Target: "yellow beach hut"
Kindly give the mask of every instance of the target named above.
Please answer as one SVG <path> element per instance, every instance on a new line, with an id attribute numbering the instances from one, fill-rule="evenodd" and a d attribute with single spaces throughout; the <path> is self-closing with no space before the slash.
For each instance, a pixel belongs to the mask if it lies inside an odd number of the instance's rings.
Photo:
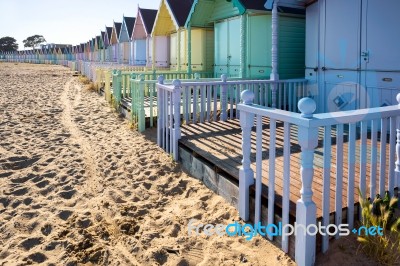
<path id="1" fill-rule="evenodd" d="M 162 0 L 156 17 L 152 32 L 153 43 L 152 47 L 153 61 L 153 67 L 162 67 L 169 68 L 172 70 L 185 70 L 188 68 L 187 43 L 187 37 L 188 33 L 186 28 L 184 27 L 188 16 L 193 4 L 193 0 L 179 1 L 181 0 Z"/>

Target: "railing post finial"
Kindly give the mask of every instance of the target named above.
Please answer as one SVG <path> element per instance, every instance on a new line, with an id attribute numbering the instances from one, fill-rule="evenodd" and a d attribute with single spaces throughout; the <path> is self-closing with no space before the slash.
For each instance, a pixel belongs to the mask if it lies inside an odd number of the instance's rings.
<path id="1" fill-rule="evenodd" d="M 194 77 L 196 80 L 200 79 L 200 73 L 194 73 Z"/>
<path id="2" fill-rule="evenodd" d="M 396 99 L 399 105 L 400 105 L 400 94 L 399 92 L 396 96 Z"/>
<path id="3" fill-rule="evenodd" d="M 172 84 L 173 84 L 175 88 L 178 87 L 182 86 L 181 85 L 181 81 L 177 79 L 173 80 Z"/>
<path id="4" fill-rule="evenodd" d="M 158 83 L 160 84 L 164 84 L 164 77 L 165 76 L 161 75 L 159 76 L 158 77 Z"/>
<path id="5" fill-rule="evenodd" d="M 226 74 L 222 74 L 221 77 L 222 82 L 226 82 L 227 80 L 227 75 Z"/>
<path id="6" fill-rule="evenodd" d="M 300 100 L 298 103 L 298 107 L 301 113 L 301 116 L 305 118 L 312 118 L 314 113 L 316 109 L 316 102 L 311 98 L 306 97 L 301 99 Z"/>
<path id="7" fill-rule="evenodd" d="M 244 90 L 241 94 L 241 97 L 243 104 L 248 105 L 252 105 L 253 103 L 254 97 L 254 93 L 252 91 L 248 90 Z"/>

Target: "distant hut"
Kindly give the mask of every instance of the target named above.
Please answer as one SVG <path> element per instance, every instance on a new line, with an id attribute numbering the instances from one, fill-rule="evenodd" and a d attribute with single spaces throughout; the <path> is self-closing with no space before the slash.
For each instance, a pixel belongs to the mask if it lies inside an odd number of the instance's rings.
<path id="1" fill-rule="evenodd" d="M 147 9 L 143 9 L 139 7 L 133 31 L 131 38 L 133 41 L 131 49 L 131 56 L 132 60 L 131 64 L 136 65 L 145 65 L 148 67 L 152 67 L 152 50 L 151 46 L 152 42 L 152 38 L 151 35 L 155 19 L 157 14 L 157 10 Z"/>
<path id="2" fill-rule="evenodd" d="M 118 41 L 119 43 L 119 58 L 118 62 L 124 64 L 128 64 L 129 62 L 130 53 L 131 45 L 131 38 L 136 18 L 134 17 L 127 17 L 123 16 L 123 18 Z"/>
<path id="3" fill-rule="evenodd" d="M 118 62 L 119 56 L 119 37 L 122 23 L 116 22 L 114 22 L 113 25 L 111 36 L 110 43 L 112 47 L 112 56 L 111 60 L 114 62 Z"/>
<path id="4" fill-rule="evenodd" d="M 105 30 L 104 40 L 105 52 L 105 61 L 108 62 L 112 61 L 113 56 L 113 52 L 110 39 L 111 41 L 112 29 L 114 28 L 110 27 L 107 27 L 106 25 Z"/>

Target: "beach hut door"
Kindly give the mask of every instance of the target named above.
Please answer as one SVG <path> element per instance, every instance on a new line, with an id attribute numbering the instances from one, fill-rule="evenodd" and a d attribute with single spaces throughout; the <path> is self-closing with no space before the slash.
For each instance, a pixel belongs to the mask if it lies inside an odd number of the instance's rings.
<path id="1" fill-rule="evenodd" d="M 240 18 L 236 17 L 218 22 L 215 25 L 215 74 L 218 78 L 222 74 L 227 74 L 231 77 L 240 77 L 240 45 L 241 41 L 240 36 Z"/>
<path id="2" fill-rule="evenodd" d="M 395 25 L 400 25 L 400 17 L 396 12 L 400 7 L 400 1 L 396 0 L 381 1 L 377 0 L 327 0 L 313 4 L 319 6 L 322 21 L 320 29 L 320 52 L 318 68 L 319 84 L 319 106 L 323 106 L 324 110 L 318 111 L 329 112 L 351 110 L 361 108 L 376 107 L 395 104 L 395 96 L 400 90 L 400 54 L 397 49 L 400 41 L 400 34 Z M 310 52 L 311 46 L 308 45 L 307 51 Z M 311 38 L 312 34 L 308 34 L 307 39 Z M 318 31 L 314 31 L 316 35 Z"/>
<path id="3" fill-rule="evenodd" d="M 321 101 L 320 106 L 324 106 L 326 110 L 319 110 L 325 112 L 331 112 L 349 110 L 353 110 L 359 107 L 358 104 L 360 85 L 360 32 L 361 14 L 360 10 L 361 4 L 361 0 L 355 0 L 351 1 L 345 0 L 329 0 L 324 2 L 325 6 L 325 27 L 321 27 L 321 51 L 319 73 L 321 80 L 319 88 L 324 88 L 319 92 Z"/>
<path id="4" fill-rule="evenodd" d="M 398 28 L 400 24 L 400 17 L 398 13 L 400 9 L 400 1 L 396 0 L 364 0 L 362 6 L 363 18 L 362 25 L 361 60 L 361 78 L 363 86 L 361 98 L 361 108 L 373 107 L 377 107 L 397 104 L 396 100 L 396 96 L 400 91 L 400 54 L 399 50 L 400 36 L 400 32 Z"/>

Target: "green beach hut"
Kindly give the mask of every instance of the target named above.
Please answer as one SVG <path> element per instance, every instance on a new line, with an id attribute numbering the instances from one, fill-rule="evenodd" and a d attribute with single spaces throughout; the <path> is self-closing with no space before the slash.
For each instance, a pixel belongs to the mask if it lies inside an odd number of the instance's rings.
<path id="1" fill-rule="evenodd" d="M 198 42 L 194 33 L 196 29 L 207 29 L 214 32 L 214 49 L 210 50 L 208 41 L 202 41 L 200 50 L 205 51 L 203 58 L 210 58 L 209 52 L 214 54 L 214 75 L 228 74 L 228 76 L 249 78 L 270 77 L 272 66 L 272 16 L 271 11 L 265 8 L 265 0 L 244 1 L 236 0 L 227 1 L 223 0 L 195 0 L 186 22 L 185 27 L 192 30 L 191 50 L 192 59 L 194 66 L 199 54 L 193 44 Z M 283 79 L 304 77 L 305 34 L 305 20 L 304 9 L 286 8 L 279 8 L 279 41 L 278 45 L 279 55 L 279 76 Z"/>

